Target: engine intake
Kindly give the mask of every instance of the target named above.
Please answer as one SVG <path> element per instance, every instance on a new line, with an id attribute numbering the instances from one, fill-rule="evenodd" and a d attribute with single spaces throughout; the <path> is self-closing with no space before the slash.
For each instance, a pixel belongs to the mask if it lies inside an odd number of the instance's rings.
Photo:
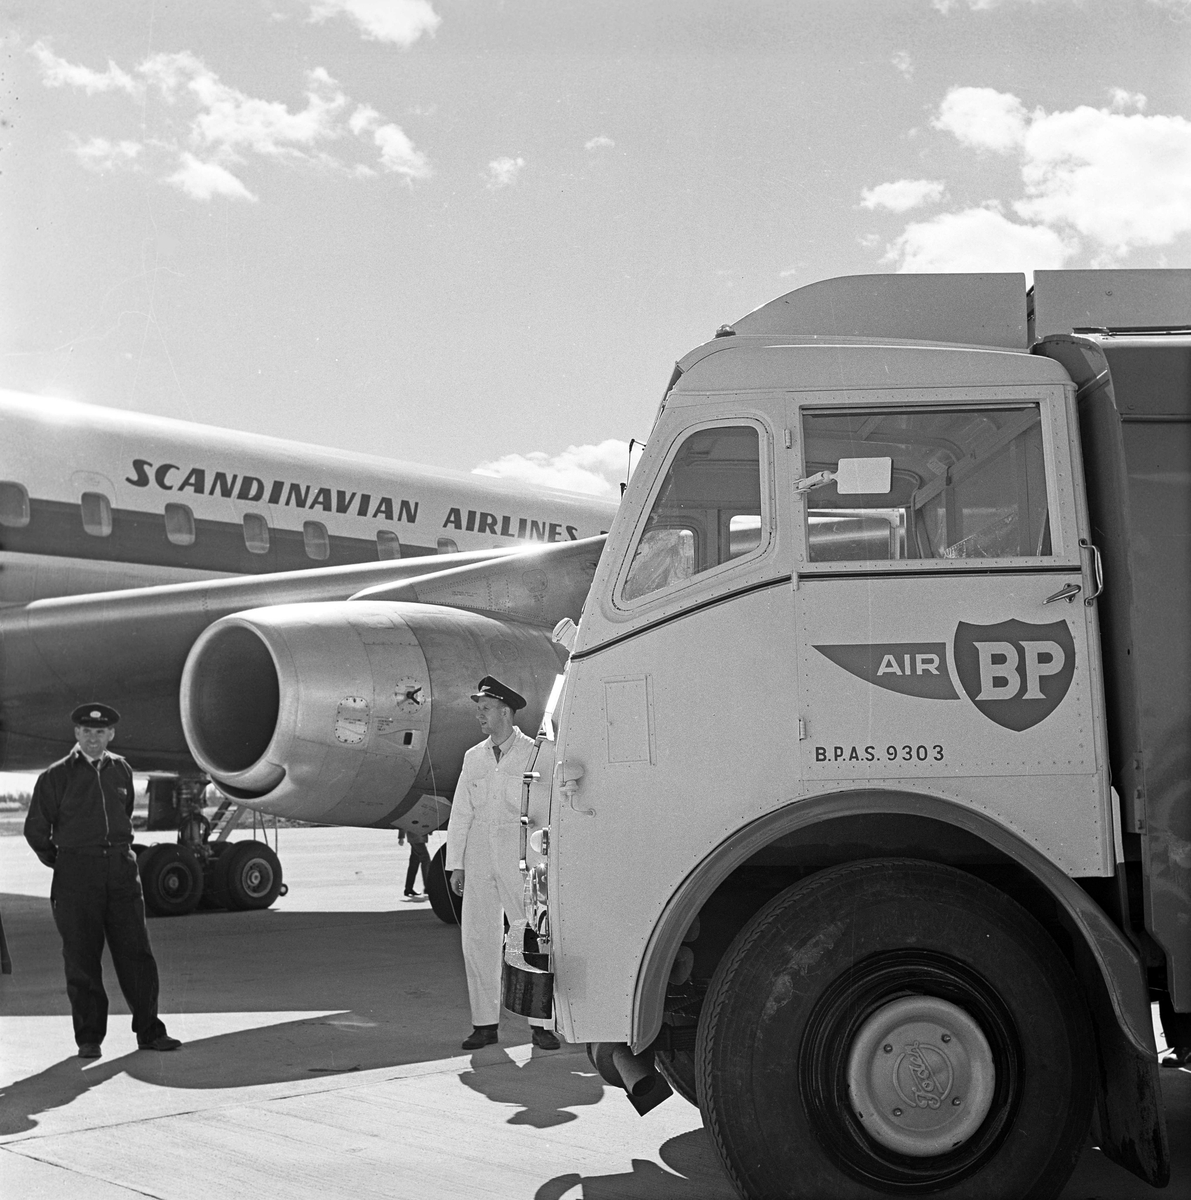
<path id="1" fill-rule="evenodd" d="M 347 601 L 273 606 L 234 614 L 214 622 L 197 639 L 187 660 L 181 683 L 181 719 L 192 755 L 223 791 L 243 802 L 291 818 L 348 825 L 398 824 L 423 795 L 449 797 L 454 787 L 464 751 L 480 739 L 470 694 L 483 674 L 496 675 L 531 701 L 518 715 L 520 727 L 534 734 L 561 661 L 546 629 L 447 607 L 403 602 Z"/>

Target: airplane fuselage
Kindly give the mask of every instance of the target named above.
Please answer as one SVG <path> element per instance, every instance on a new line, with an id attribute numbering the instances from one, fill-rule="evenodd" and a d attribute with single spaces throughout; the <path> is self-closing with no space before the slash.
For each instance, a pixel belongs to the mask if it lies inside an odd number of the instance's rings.
<path id="1" fill-rule="evenodd" d="M 607 530 L 615 504 L 569 493 L 535 489 L 484 476 L 439 470 L 294 442 L 60 400 L 0 391 L 0 605 L 20 605 L 44 598 L 237 575 L 253 575 L 584 538 Z"/>

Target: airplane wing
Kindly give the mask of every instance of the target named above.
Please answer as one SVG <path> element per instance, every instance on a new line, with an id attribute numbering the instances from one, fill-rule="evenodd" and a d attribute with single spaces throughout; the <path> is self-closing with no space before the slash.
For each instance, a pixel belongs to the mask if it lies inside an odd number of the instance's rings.
<path id="1" fill-rule="evenodd" d="M 465 749 L 478 739 L 469 693 L 485 673 L 499 677 L 531 700 L 521 722 L 533 733 L 564 655 L 550 640 L 550 630 L 565 616 L 577 621 L 602 547 L 603 536 L 518 551 L 480 551 L 424 558 L 187 583 L 40 601 L 0 612 L 0 762 L 7 771 L 40 766 L 70 745 L 62 715 L 78 703 L 101 697 L 122 712 L 118 749 L 137 770 L 206 771 L 225 793 L 255 809 L 306 820 L 349 825 L 387 826 L 425 796 L 450 796 Z"/>

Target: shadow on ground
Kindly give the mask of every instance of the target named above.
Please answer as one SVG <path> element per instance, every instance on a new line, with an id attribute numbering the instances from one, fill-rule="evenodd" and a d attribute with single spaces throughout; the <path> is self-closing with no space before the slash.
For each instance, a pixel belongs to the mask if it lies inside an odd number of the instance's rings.
<path id="1" fill-rule="evenodd" d="M 150 934 L 161 973 L 161 1012 L 203 1014 L 332 1011 L 332 1015 L 298 1021 L 256 1022 L 254 1028 L 193 1041 L 174 1053 L 133 1052 L 84 1067 L 70 1042 L 49 1052 L 61 1056 L 53 1065 L 4 1089 L 0 1096 L 0 1134 L 20 1133 L 36 1125 L 32 1115 L 69 1103 L 91 1087 L 121 1073 L 168 1088 L 233 1088 L 298 1081 L 458 1056 L 461 1038 L 471 1029 L 458 931 L 428 913 L 316 912 L 200 912 L 187 917 L 150 921 Z M 59 938 L 46 900 L 4 893 L 0 898 L 15 971 L 0 982 L 0 1016 L 68 1016 Z M 109 958 L 105 957 L 105 979 L 111 1003 L 109 1030 L 127 1030 L 129 1018 Z M 529 1030 L 512 1028 L 505 1040 L 524 1034 Z"/>
<path id="2" fill-rule="evenodd" d="M 591 1067 L 586 1055 L 574 1048 L 564 1052 L 535 1051 L 521 1066 L 502 1049 L 494 1048 L 478 1052 L 472 1056 L 471 1069 L 458 1075 L 461 1082 L 494 1103 L 518 1108 L 508 1119 L 508 1124 L 547 1128 L 575 1120 L 578 1114 L 568 1110 L 598 1103 L 604 1095 L 604 1083 Z M 491 1070 L 503 1066 L 506 1070 Z"/>
<path id="3" fill-rule="evenodd" d="M 423 909 L 412 912 L 254 912 L 200 911 L 185 917 L 149 920 L 149 931 L 161 974 L 161 1011 L 170 1012 L 294 1011 L 344 1009 L 383 1023 L 405 1024 L 415 1016 L 418 1035 L 436 1037 L 437 1026 L 454 1041 L 471 1030 L 458 932 Z M 0 1015 L 58 1015 L 69 1013 L 62 971 L 61 946 L 47 900 L 0 893 L 15 972 L 0 983 Z M 113 1015 L 126 1012 L 109 959 L 105 956 L 105 973 Z M 442 1019 L 427 1026 L 426 1019 L 438 1012 Z"/>
<path id="4" fill-rule="evenodd" d="M 602 1176 L 585 1176 L 575 1173 L 558 1176 L 541 1185 L 534 1194 L 534 1200 L 559 1200 L 577 1187 L 582 1187 L 575 1197 L 584 1200 L 710 1200 L 721 1197 L 730 1200 L 736 1195 L 721 1167 L 708 1136 L 703 1129 L 696 1129 L 671 1138 L 660 1146 L 659 1155 L 669 1172 L 650 1160 L 633 1159 L 632 1171 Z"/>

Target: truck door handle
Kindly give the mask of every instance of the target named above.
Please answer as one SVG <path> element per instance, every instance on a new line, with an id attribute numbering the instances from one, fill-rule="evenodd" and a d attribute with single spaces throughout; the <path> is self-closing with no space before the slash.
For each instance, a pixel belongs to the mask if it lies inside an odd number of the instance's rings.
<path id="1" fill-rule="evenodd" d="M 1048 604 L 1062 600 L 1072 603 L 1075 597 L 1082 589 L 1081 585 L 1077 583 L 1068 583 L 1059 590 L 1044 600 L 1043 604 Z"/>
<path id="2" fill-rule="evenodd" d="M 1092 558 L 1092 567 L 1095 584 L 1095 589 L 1084 601 L 1085 606 L 1090 607 L 1102 593 L 1104 589 L 1104 575 L 1102 561 L 1099 549 L 1088 539 L 1082 538 L 1078 540 L 1080 548 L 1091 552 Z"/>

